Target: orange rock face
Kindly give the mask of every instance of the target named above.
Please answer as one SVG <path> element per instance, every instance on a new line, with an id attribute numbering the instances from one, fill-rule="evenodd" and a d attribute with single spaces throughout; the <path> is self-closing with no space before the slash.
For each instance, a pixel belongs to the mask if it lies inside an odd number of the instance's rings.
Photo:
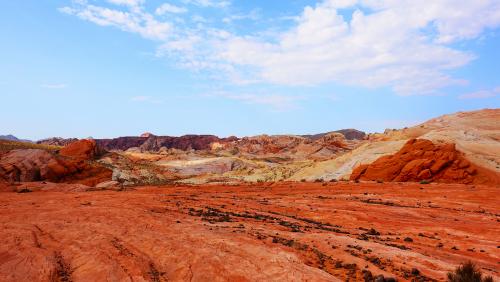
<path id="1" fill-rule="evenodd" d="M 62 148 L 59 153 L 61 156 L 68 157 L 80 160 L 90 160 L 94 158 L 99 153 L 97 147 L 95 140 L 82 139 L 84 140 L 79 140 L 71 143 Z"/>
<path id="2" fill-rule="evenodd" d="M 59 155 L 40 149 L 25 149 L 13 150 L 4 154 L 0 159 L 0 178 L 10 182 L 16 182 L 43 181 L 77 183 L 93 186 L 101 182 L 111 180 L 112 171 L 100 165 L 89 162 L 99 153 L 94 140 L 81 140 L 70 144 L 60 150 Z"/>
<path id="3" fill-rule="evenodd" d="M 381 275 L 403 281 L 444 281 L 447 273 L 463 261 L 471 260 L 496 281 L 500 278 L 498 271 L 498 236 L 500 228 L 496 218 L 499 213 L 498 188 L 478 185 L 397 183 L 338 183 L 286 183 L 233 186 L 189 186 L 141 187 L 129 191 L 0 193 L 0 281 L 266 281 L 361 281 Z M 23 183 L 18 188 L 30 188 L 31 183 Z"/>
<path id="4" fill-rule="evenodd" d="M 367 165 L 362 165 L 353 170 L 350 180 L 367 180 L 390 181 L 402 182 L 413 181 L 420 181 L 424 180 L 448 183 L 466 183 L 496 184 L 500 183 L 498 174 L 476 166 L 464 158 L 461 153 L 456 150 L 454 144 L 437 145 L 428 140 L 422 139 L 410 139 L 397 154 L 382 157 L 371 164 Z"/>

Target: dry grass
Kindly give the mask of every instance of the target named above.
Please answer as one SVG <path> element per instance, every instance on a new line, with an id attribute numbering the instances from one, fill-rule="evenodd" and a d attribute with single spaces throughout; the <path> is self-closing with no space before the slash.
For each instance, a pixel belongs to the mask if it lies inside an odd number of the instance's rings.
<path id="1" fill-rule="evenodd" d="M 0 140 L 0 152 L 5 152 L 16 149 L 40 149 L 50 151 L 56 151 L 60 149 L 62 147 L 57 146 L 47 145 L 38 144 L 26 142 L 22 142 L 5 140 Z"/>

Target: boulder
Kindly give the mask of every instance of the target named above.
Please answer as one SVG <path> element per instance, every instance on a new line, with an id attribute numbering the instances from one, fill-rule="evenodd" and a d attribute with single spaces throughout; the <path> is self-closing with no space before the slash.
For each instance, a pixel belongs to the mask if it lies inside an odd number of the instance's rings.
<path id="1" fill-rule="evenodd" d="M 79 140 L 71 143 L 61 149 L 59 153 L 61 156 L 68 157 L 80 160 L 90 160 L 95 158 L 100 153 L 97 146 L 95 140 L 84 139 L 83 140 Z"/>
<path id="2" fill-rule="evenodd" d="M 467 184 L 471 183 L 484 184 L 494 184 L 498 182 L 498 177 L 495 173 L 476 166 L 470 162 L 456 149 L 454 144 L 435 144 L 429 140 L 421 139 L 411 139 L 395 154 L 381 157 L 371 164 L 364 164 L 354 169 L 350 178 L 352 180 L 379 180 L 388 182 L 393 181 L 399 182 L 429 180 L 438 182 Z"/>
<path id="3" fill-rule="evenodd" d="M 8 181 L 16 182 L 19 181 L 23 182 L 45 180 L 45 179 L 52 180 L 56 180 L 63 174 L 67 173 L 68 169 L 53 155 L 46 151 L 38 149 L 20 149 L 18 150 L 13 150 L 3 156 L 0 161 L 0 177 Z"/>
<path id="4" fill-rule="evenodd" d="M 0 162 L 0 178 L 10 182 L 27 182 L 47 180 L 53 182 L 57 182 L 78 183 L 90 186 L 111 179 L 111 171 L 103 166 L 87 161 L 94 158 L 99 152 L 95 143 L 93 140 L 81 140 L 72 143 L 60 150 L 60 155 L 39 149 L 24 149 L 12 150 L 2 155 Z"/>
<path id="5" fill-rule="evenodd" d="M 96 185 L 95 188 L 102 189 L 108 189 L 116 187 L 117 187 L 121 184 L 119 182 L 111 180 L 112 181 L 108 181 L 102 182 Z"/>

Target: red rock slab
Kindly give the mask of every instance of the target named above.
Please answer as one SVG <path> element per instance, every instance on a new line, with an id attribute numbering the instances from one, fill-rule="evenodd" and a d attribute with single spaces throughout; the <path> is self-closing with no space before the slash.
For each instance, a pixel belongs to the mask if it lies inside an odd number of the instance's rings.
<path id="1" fill-rule="evenodd" d="M 94 158 L 98 153 L 98 149 L 95 140 L 84 139 L 83 140 L 79 140 L 71 143 L 62 148 L 58 154 L 62 156 L 80 160 L 90 160 Z"/>
<path id="2" fill-rule="evenodd" d="M 467 160 L 460 152 L 456 150 L 454 144 L 435 144 L 431 141 L 424 139 L 411 139 L 395 154 L 381 157 L 371 164 L 367 164 L 361 165 L 354 169 L 349 179 L 354 180 L 391 181 L 400 182 L 407 182 L 432 181 L 446 183 L 481 184 L 494 185 L 500 184 L 500 173 L 476 166 Z"/>
<path id="3" fill-rule="evenodd" d="M 363 281 L 366 272 L 405 281 L 414 279 L 445 280 L 447 272 L 469 259 L 477 263 L 483 272 L 498 279 L 498 236 L 500 232 L 498 186 L 483 186 L 436 184 L 424 185 L 404 183 L 267 183 L 256 185 L 218 186 L 182 186 L 144 187 L 118 192 L 60 192 L 0 193 L 0 281 L 38 281 L 55 280 L 92 281 L 167 281 L 346 281 Z M 412 274 L 412 268 L 418 269 L 421 275 Z"/>

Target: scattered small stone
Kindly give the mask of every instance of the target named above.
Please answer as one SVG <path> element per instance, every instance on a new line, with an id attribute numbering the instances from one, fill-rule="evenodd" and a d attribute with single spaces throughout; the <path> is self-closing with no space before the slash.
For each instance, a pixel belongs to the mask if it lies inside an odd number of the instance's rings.
<path id="1" fill-rule="evenodd" d="M 24 188 L 20 190 L 16 193 L 29 193 L 33 191 L 27 188 Z"/>
<path id="2" fill-rule="evenodd" d="M 374 281 L 377 282 L 385 282 L 385 279 L 383 275 L 379 275 L 377 276 L 376 276 Z"/>
<path id="3" fill-rule="evenodd" d="M 367 232 L 366 233 L 366 234 L 371 235 L 377 236 L 380 235 L 380 232 L 379 232 L 373 228 L 372 228 Z"/>

